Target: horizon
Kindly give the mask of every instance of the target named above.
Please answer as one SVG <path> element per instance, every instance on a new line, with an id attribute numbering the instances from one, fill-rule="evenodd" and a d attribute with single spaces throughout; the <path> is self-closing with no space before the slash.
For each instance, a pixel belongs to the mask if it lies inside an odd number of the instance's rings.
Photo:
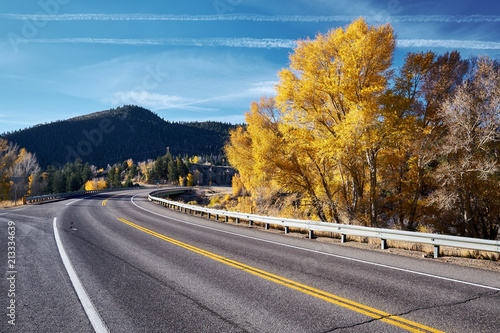
<path id="1" fill-rule="evenodd" d="M 111 111 L 125 107 L 136 107 L 141 108 L 152 113 L 157 116 L 164 121 L 168 123 L 175 124 L 182 124 L 201 123 L 212 122 L 226 124 L 234 125 L 238 126 L 244 123 L 232 123 L 221 121 L 205 120 L 201 121 L 197 120 L 186 121 L 180 120 L 172 120 L 166 119 L 154 111 L 143 107 L 139 105 L 130 105 L 132 104 L 124 105 L 126 104 L 110 108 L 110 109 L 94 111 L 89 113 L 76 116 L 69 118 L 63 119 L 59 119 L 48 122 L 35 124 L 33 125 L 18 129 L 1 133 L 0 134 L 0 138 L 4 137 L 16 132 L 21 132 L 33 128 L 60 122 L 62 122 L 74 120 L 78 120 L 78 118 L 83 118 L 87 116 L 103 112 Z"/>
<path id="2" fill-rule="evenodd" d="M 335 28 L 347 26 L 355 18 L 364 17 L 369 24 L 377 25 L 390 22 L 397 36 L 397 46 L 392 67 L 397 70 L 408 52 L 432 51 L 438 54 L 458 50 L 464 58 L 476 55 L 486 55 L 497 61 L 500 57 L 500 15 L 490 15 L 499 11 L 495 1 L 442 1 L 438 2 L 397 0 L 349 2 L 344 0 L 333 4 L 325 1 L 311 2 L 301 0 L 273 3 L 257 0 L 215 1 L 198 1 L 194 4 L 122 1 L 119 6 L 93 1 L 50 0 L 36 3 L 6 3 L 0 17 L 0 26 L 5 33 L 0 44 L 0 84 L 5 94 L 0 113 L 0 133 L 12 132 L 42 124 L 71 118 L 130 104 L 142 106 L 170 122 L 217 121 L 235 124 L 244 123 L 244 113 L 250 108 L 250 103 L 264 95 L 273 97 L 278 71 L 288 66 L 288 59 L 296 40 L 311 38 Z"/>

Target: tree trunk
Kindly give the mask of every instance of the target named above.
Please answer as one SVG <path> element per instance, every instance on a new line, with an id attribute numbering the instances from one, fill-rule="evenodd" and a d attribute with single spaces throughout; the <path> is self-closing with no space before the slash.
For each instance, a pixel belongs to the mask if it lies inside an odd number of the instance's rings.
<path id="1" fill-rule="evenodd" d="M 371 149 L 366 152 L 366 153 L 369 170 L 370 184 L 369 206 L 370 224 L 372 227 L 377 225 L 377 157 L 378 151 Z"/>

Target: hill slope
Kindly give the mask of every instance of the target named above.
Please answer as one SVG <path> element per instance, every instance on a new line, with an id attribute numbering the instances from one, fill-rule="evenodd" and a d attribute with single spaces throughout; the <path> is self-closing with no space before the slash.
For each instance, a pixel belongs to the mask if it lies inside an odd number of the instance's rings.
<path id="1" fill-rule="evenodd" d="M 220 154 L 223 146 L 228 137 L 228 132 L 234 125 L 216 122 L 173 123 L 165 121 L 149 110 L 135 106 L 125 106 L 118 108 L 42 125 L 6 134 L 2 137 L 36 154 L 41 167 L 45 168 L 49 165 L 59 166 L 79 158 L 86 162 L 101 167 L 131 158 L 138 162 L 165 154 L 168 146 L 172 155 L 183 154 L 195 155 L 210 154 Z"/>

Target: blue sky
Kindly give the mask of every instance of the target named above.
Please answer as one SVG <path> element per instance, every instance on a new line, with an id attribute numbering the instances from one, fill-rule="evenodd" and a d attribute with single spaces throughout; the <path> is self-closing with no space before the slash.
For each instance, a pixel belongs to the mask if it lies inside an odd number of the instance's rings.
<path id="1" fill-rule="evenodd" d="M 265 95 L 270 96 L 277 81 L 277 72 L 288 65 L 288 56 L 296 40 L 314 36 L 340 26 L 345 26 L 359 16 L 366 17 L 370 24 L 380 24 L 390 21 L 399 38 L 393 67 L 400 66 L 407 52 L 432 50 L 439 53 L 458 49 L 465 58 L 471 55 L 487 55 L 500 61 L 500 5 L 497 0 L 481 1 L 427 1 L 405 0 L 355 1 L 300 0 L 280 1 L 246 0 L 131 1 L 125 0 L 112 4 L 108 1 L 56 0 L 24 1 L 2 0 L 0 15 L 0 133 L 107 109 L 127 104 L 136 104 L 152 110 L 168 121 L 215 120 L 236 123 L 242 122 L 251 102 Z"/>

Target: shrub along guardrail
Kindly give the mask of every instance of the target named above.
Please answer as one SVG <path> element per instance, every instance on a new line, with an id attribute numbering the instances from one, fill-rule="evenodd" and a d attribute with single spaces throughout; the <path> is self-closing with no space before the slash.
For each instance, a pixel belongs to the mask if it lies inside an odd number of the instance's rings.
<path id="1" fill-rule="evenodd" d="M 63 198 L 78 196 L 82 195 L 98 193 L 118 191 L 123 190 L 144 189 L 144 187 L 129 187 L 127 188 L 117 188 L 97 190 L 80 191 L 60 193 L 29 197 L 23 197 L 23 204 L 26 204 L 39 202 L 58 199 Z"/>
<path id="2" fill-rule="evenodd" d="M 493 252 L 500 252 L 500 241 L 435 234 L 388 229 L 376 228 L 342 224 L 305 220 L 281 218 L 234 212 L 213 209 L 181 203 L 160 197 L 174 193 L 167 193 L 168 190 L 160 190 L 149 193 L 148 199 L 153 202 L 160 204 L 169 208 L 174 208 L 186 212 L 193 213 L 198 212 L 202 216 L 206 213 L 209 219 L 213 215 L 217 220 L 221 217 L 225 217 L 225 223 L 230 218 L 234 219 L 238 224 L 241 220 L 246 220 L 251 226 L 255 221 L 264 224 L 266 230 L 271 225 L 275 225 L 282 226 L 287 234 L 290 227 L 308 230 L 309 238 L 313 238 L 314 231 L 322 231 L 340 234 L 342 243 L 346 242 L 346 235 L 351 235 L 364 237 L 377 238 L 381 240 L 381 249 L 388 249 L 387 240 L 400 241 L 404 242 L 430 244 L 434 246 L 434 259 L 439 257 L 440 246 L 445 246 Z M 179 187 L 175 190 L 179 191 Z"/>

